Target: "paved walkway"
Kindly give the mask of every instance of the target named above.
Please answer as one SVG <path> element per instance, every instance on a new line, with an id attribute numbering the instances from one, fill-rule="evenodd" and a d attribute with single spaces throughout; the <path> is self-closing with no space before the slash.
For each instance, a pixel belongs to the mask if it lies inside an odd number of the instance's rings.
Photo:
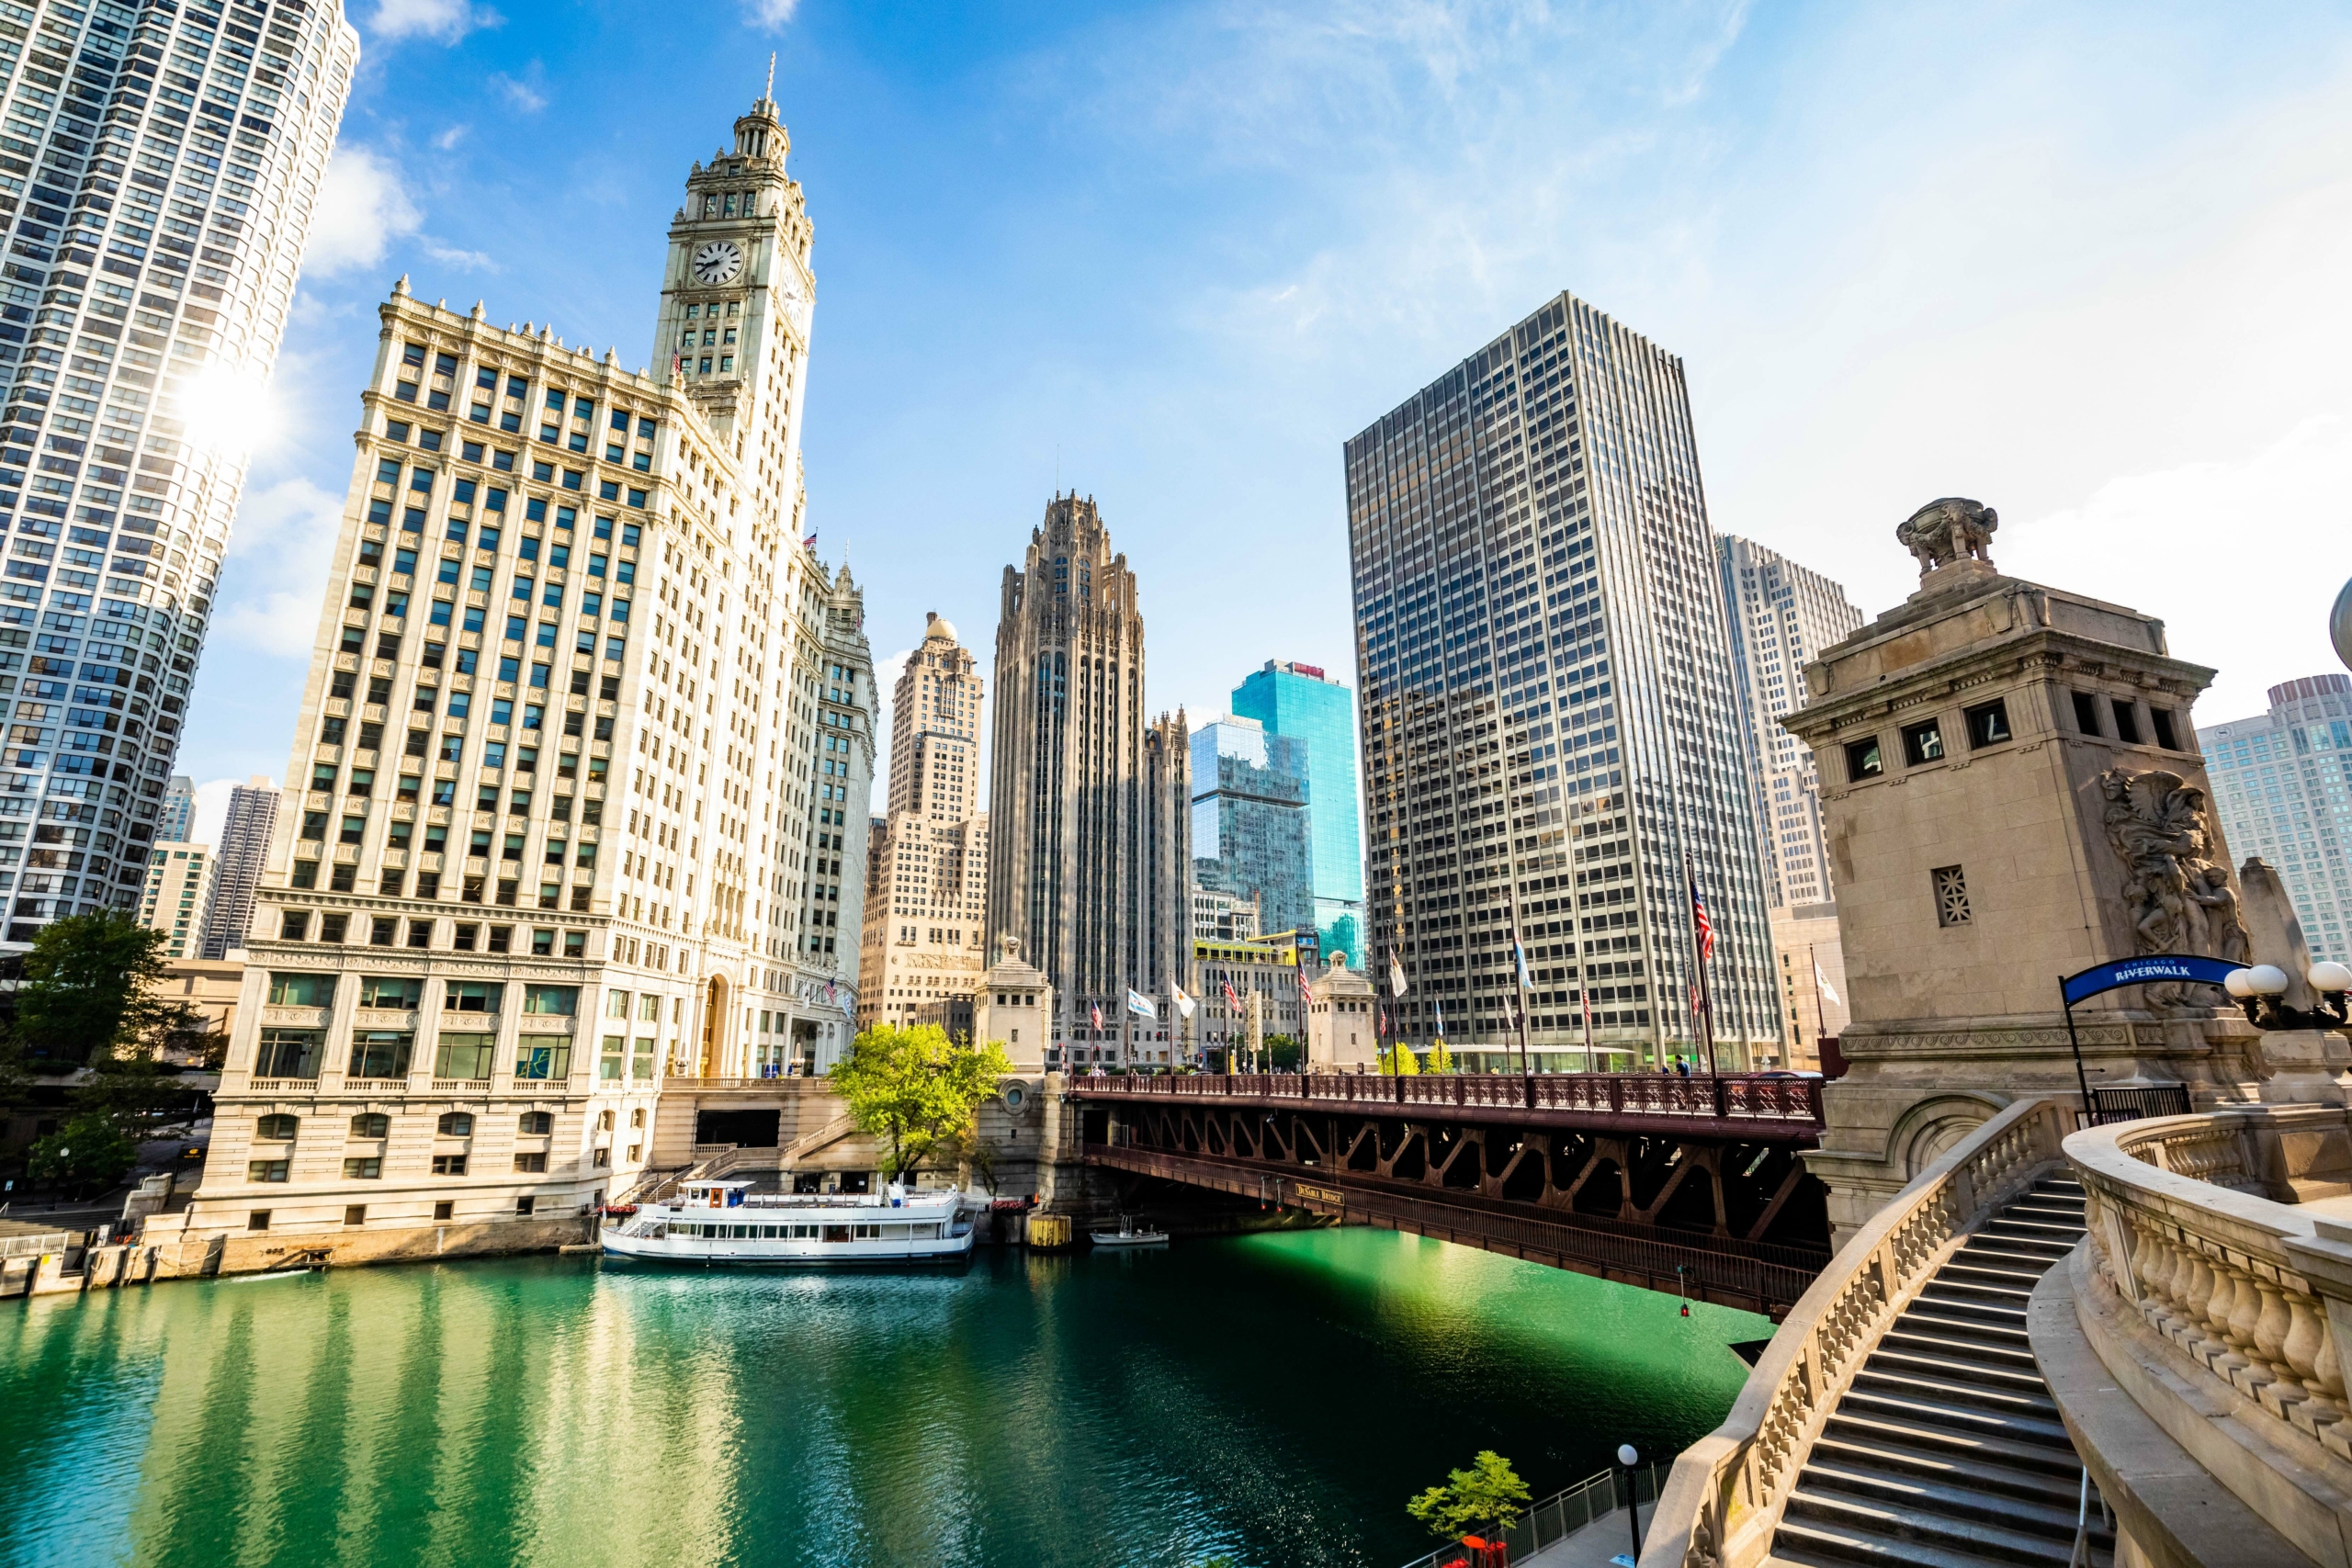
<path id="1" fill-rule="evenodd" d="M 1528 1557 L 1518 1560 L 1513 1568 L 1607 1568 L 1613 1555 L 1631 1552 L 1632 1536 L 1624 1509 L 1620 1507 Z M 1645 1505 L 1641 1520 L 1645 1534 L 1650 1522 L 1649 1508 Z"/>

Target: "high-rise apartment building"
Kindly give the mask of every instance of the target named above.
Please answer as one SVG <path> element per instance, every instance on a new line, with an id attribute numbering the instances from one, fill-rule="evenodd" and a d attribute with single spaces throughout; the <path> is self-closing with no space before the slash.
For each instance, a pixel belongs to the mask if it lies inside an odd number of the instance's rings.
<path id="1" fill-rule="evenodd" d="M 1764 858 L 1765 886 L 1781 996 L 1784 1042 L 1796 1055 L 1809 1058 L 1818 1036 L 1838 1034 L 1845 1020 L 1845 978 L 1829 863 L 1822 830 L 1818 776 L 1810 750 L 1780 727 L 1779 718 L 1805 702 L 1803 670 L 1822 650 L 1860 630 L 1865 618 L 1837 582 L 1752 541 L 1726 536 L 1716 540 L 1716 551 Z"/>
<path id="2" fill-rule="evenodd" d="M 1253 939 L 1261 933 L 1260 913 L 1255 899 L 1201 886 L 1196 881 L 1193 888 L 1193 934 L 1198 941 L 1238 942 Z"/>
<path id="3" fill-rule="evenodd" d="M 191 837 L 197 806 L 195 781 L 187 775 L 174 774 L 169 780 L 163 794 L 160 814 L 155 826 L 154 837 L 157 841 L 186 841 Z"/>
<path id="4" fill-rule="evenodd" d="M 961 645 L 953 624 L 932 613 L 922 642 L 909 657 L 893 694 L 888 812 L 875 851 L 865 918 L 860 1026 L 915 1024 L 926 1009 L 959 999 L 967 1006 L 987 964 L 982 931 L 988 863 L 988 818 L 978 811 L 978 725 L 983 688 L 974 655 Z"/>
<path id="5" fill-rule="evenodd" d="M 274 362 L 359 43 L 339 4 L 36 2 L 10 7 L 6 53 L 18 71 L 0 118 L 0 164 L 16 213 L 0 281 L 0 519 L 14 536 L 0 597 L 0 667 L 14 706 L 0 759 L 0 837 L 59 851 L 0 873 L 9 908 L 4 941 L 21 945 L 59 915 L 136 906 L 245 469 L 244 436 Z"/>
<path id="6" fill-rule="evenodd" d="M 1356 751 L 1357 723 L 1353 693 L 1316 666 L 1283 660 L 1272 660 L 1244 679 L 1232 694 L 1232 713 L 1261 723 L 1268 735 L 1306 742 L 1316 925 L 1324 954 L 1345 953 L 1362 968 L 1363 877 Z"/>
<path id="7" fill-rule="evenodd" d="M 996 646 L 987 931 L 1019 939 L 1019 956 L 1050 978 L 1055 1013 L 1046 1066 L 1116 1061 L 1168 1063 L 1178 1040 L 1172 994 L 1191 970 L 1188 733 L 1182 713 L 1146 721 L 1143 626 L 1134 575 L 1112 546 L 1093 501 L 1072 494 L 1054 496 L 1020 566 L 1005 569 Z M 1146 998 L 1156 1017 L 1129 1011 L 1129 991 Z"/>
<path id="8" fill-rule="evenodd" d="M 380 312 L 382 337 L 293 750 L 288 802 L 265 874 L 195 1229 L 396 1232 L 445 1224 L 461 1244 L 492 1221 L 577 1213 L 644 1168 L 663 1096 L 677 1094 L 689 1119 L 697 1088 L 826 1066 L 845 1047 L 855 996 L 876 707 L 860 593 L 846 569 L 829 572 L 806 541 L 797 438 L 808 358 L 809 225 L 773 103 L 762 98 L 709 163 L 695 165 L 670 234 L 655 334 L 669 363 L 650 376 L 530 327 L 507 329 L 395 292 Z"/>
<path id="9" fill-rule="evenodd" d="M 281 795 L 266 776 L 256 775 L 232 792 L 221 835 L 217 871 L 205 917 L 200 956 L 216 961 L 244 945 L 253 918 L 255 896 L 267 858 L 280 807 Z"/>
<path id="10" fill-rule="evenodd" d="M 1420 1043 L 1444 1028 L 1450 1047 L 1496 1055 L 1514 1048 L 1512 929 L 1530 950 L 1532 1045 L 1546 1066 L 1580 1066 L 1587 1000 L 1602 1057 L 1634 1065 L 1696 1055 L 1709 1001 L 1717 1064 L 1728 1069 L 1777 1046 L 1779 1012 L 1738 690 L 1679 359 L 1564 293 L 1345 444 L 1361 684 L 1373 973 L 1396 955 L 1412 990 L 1388 1010 L 1404 1039 Z M 1702 968 L 1692 899 L 1694 882 L 1713 929 L 1713 956 Z"/>
<path id="11" fill-rule="evenodd" d="M 174 960 L 199 957 L 207 908 L 210 900 L 216 864 L 210 845 L 168 840 L 155 851 L 149 863 L 147 880 L 139 911 L 140 923 L 164 935 L 164 956 Z"/>
<path id="12" fill-rule="evenodd" d="M 2352 963 L 2352 676 L 2329 672 L 2269 687 L 2267 711 L 2257 716 L 2198 728 L 2197 742 L 2205 759 L 2228 850 L 2239 861 L 2258 855 L 2275 868 L 2293 901 L 2313 958 Z M 2109 726 L 2120 723 L 2119 705 L 2109 716 Z"/>
<path id="13" fill-rule="evenodd" d="M 1197 726 L 1191 732 L 1193 877 L 1195 887 L 1254 901 L 1268 931 L 1310 930 L 1317 924 L 1312 855 L 1307 743 L 1268 733 L 1256 719 L 1227 716 Z"/>

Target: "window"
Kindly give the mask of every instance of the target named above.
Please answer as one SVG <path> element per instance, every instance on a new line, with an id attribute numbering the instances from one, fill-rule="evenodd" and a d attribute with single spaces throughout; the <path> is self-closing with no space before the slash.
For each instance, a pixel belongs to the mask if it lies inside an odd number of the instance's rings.
<path id="1" fill-rule="evenodd" d="M 524 1013 L 530 1014 L 570 1016 L 575 1014 L 579 988 L 575 987 L 543 985 L 527 985 L 525 988 Z"/>
<path id="2" fill-rule="evenodd" d="M 253 1160 L 248 1167 L 248 1181 L 255 1183 L 283 1183 L 290 1180 L 290 1160 Z M 266 1213 L 264 1225 L 251 1228 L 266 1228 Z"/>
<path id="3" fill-rule="evenodd" d="M 358 1004 L 361 1008 L 391 1010 L 414 1010 L 421 1000 L 423 980 L 413 976 L 365 976 L 360 979 L 360 993 Z"/>
<path id="4" fill-rule="evenodd" d="M 264 1210 L 249 1211 L 248 1231 L 266 1231 L 269 1228 L 271 1214 L 271 1211 Z"/>
<path id="5" fill-rule="evenodd" d="M 1972 916 L 1962 868 L 1956 865 L 1933 869 L 1931 875 L 1939 924 L 1944 927 L 1972 924 Z"/>
<path id="6" fill-rule="evenodd" d="M 1972 748 L 1980 748 L 2013 740 L 2003 701 L 1995 702 L 1963 710 Z"/>
<path id="7" fill-rule="evenodd" d="M 450 981 L 445 985 L 444 1010 L 468 1012 L 494 1013 L 500 1010 L 503 988 L 502 984 L 472 981 Z M 494 944 L 492 951 L 503 950 Z M 500 928 L 493 928 L 493 936 Z"/>
<path id="8" fill-rule="evenodd" d="M 389 1135 L 390 1117 L 383 1113 L 361 1113 L 351 1117 L 350 1134 L 356 1138 L 380 1139 Z"/>
<path id="9" fill-rule="evenodd" d="M 530 1217 L 535 1212 L 535 1197 L 526 1195 L 516 1198 L 515 1210 L 516 1217 Z"/>
<path id="10" fill-rule="evenodd" d="M 517 1079 L 561 1079 L 569 1077 L 571 1043 L 568 1035 L 525 1034 L 518 1037 L 514 1077 Z"/>
<path id="11" fill-rule="evenodd" d="M 2115 731 L 2118 739 L 2128 744 L 2139 744 L 2140 737 L 2134 705 L 2129 699 L 2116 698 L 2110 703 L 2115 723 Z"/>
<path id="12" fill-rule="evenodd" d="M 438 1039 L 435 1075 L 437 1078 L 456 1080 L 482 1080 L 491 1077 L 495 1036 L 485 1033 L 444 1033 Z"/>
<path id="13" fill-rule="evenodd" d="M 527 1111 L 521 1114 L 518 1121 L 518 1132 L 525 1135 L 549 1135 L 553 1130 L 553 1117 L 549 1111 Z"/>
<path id="14" fill-rule="evenodd" d="M 380 1179 L 382 1156 L 347 1156 L 343 1163 L 343 1174 L 346 1179 Z M 346 1212 L 364 1215 L 364 1208 L 356 1208 Z M 354 1219 L 345 1223 L 359 1223 Z"/>
<path id="15" fill-rule="evenodd" d="M 1944 750 L 1939 722 L 1931 721 L 1906 727 L 1902 732 L 1906 766 L 1919 766 L 1944 760 Z"/>
<path id="16" fill-rule="evenodd" d="M 298 1133 L 299 1118 L 293 1114 L 276 1113 L 264 1115 L 256 1121 L 255 1136 L 258 1141 L 282 1142 L 293 1140 Z"/>
<path id="17" fill-rule="evenodd" d="M 2178 743 L 2174 716 L 2170 710 L 2151 707 L 2150 716 L 2156 743 L 2160 748 L 2169 750 L 2182 750 Z"/>
<path id="18" fill-rule="evenodd" d="M 272 972 L 268 997 L 269 1004 L 275 1006 L 307 1007 L 327 1007 L 332 1005 L 336 976 L 328 975 Z"/>
<path id="19" fill-rule="evenodd" d="M 2071 694 L 2076 725 L 2079 731 L 2089 736 L 2099 736 L 2104 733 L 2099 721 L 2098 703 L 2094 696 L 2087 693 L 2076 692 Z"/>
<path id="20" fill-rule="evenodd" d="M 436 1122 L 436 1133 L 440 1135 L 463 1137 L 471 1135 L 473 1131 L 473 1120 L 470 1113 L 454 1111 L 442 1114 Z"/>
<path id="21" fill-rule="evenodd" d="M 252 1076 L 256 1078 L 292 1078 L 315 1079 L 318 1076 L 323 1039 L 322 1032 L 284 1029 L 266 1029 L 262 1032 Z"/>
<path id="22" fill-rule="evenodd" d="M 437 1176 L 465 1176 L 467 1169 L 468 1157 L 465 1154 L 434 1155 L 431 1161 L 431 1174 Z M 439 1212 L 447 1204 L 436 1204 L 436 1219 L 448 1217 Z"/>
<path id="23" fill-rule="evenodd" d="M 345 1225 L 364 1225 L 367 1212 L 365 1205 L 345 1205 L 344 1222 Z M 356 1164 L 372 1166 L 379 1165 L 378 1161 L 371 1159 L 361 1161 L 346 1161 L 346 1176 L 374 1177 L 379 1174 L 379 1170 L 354 1171 L 349 1168 Z"/>
<path id="24" fill-rule="evenodd" d="M 435 1203 L 433 1218 L 436 1221 L 447 1221 L 453 1218 L 454 1203 L 450 1201 L 439 1201 Z"/>
<path id="25" fill-rule="evenodd" d="M 598 1079 L 606 1081 L 618 1080 L 624 1077 L 624 1061 L 626 1055 L 626 1041 L 623 1035 L 607 1035 L 603 1038 L 598 1070 Z"/>
<path id="26" fill-rule="evenodd" d="M 542 1150 L 526 1153 L 516 1153 L 513 1157 L 514 1170 L 518 1173 L 543 1174 L 547 1168 L 547 1155 Z"/>
<path id="27" fill-rule="evenodd" d="M 1849 782 L 1854 784 L 1883 773 L 1883 761 L 1879 740 L 1874 737 L 1865 740 L 1848 744 L 1846 750 Z"/>

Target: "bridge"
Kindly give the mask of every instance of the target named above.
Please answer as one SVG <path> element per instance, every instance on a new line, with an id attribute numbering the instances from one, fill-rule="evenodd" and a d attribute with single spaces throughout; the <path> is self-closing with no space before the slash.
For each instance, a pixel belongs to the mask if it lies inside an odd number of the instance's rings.
<path id="1" fill-rule="evenodd" d="M 1822 1123 L 1819 1080 L 1754 1075 L 1690 1077 L 1606 1074 L 1327 1075 L 1078 1075 L 1068 1080 L 1086 1164 L 1460 1243 L 1560 1268 L 1781 1317 L 1804 1292 L 1830 1256 L 1824 1193 L 1800 1156 L 1817 1145 Z"/>

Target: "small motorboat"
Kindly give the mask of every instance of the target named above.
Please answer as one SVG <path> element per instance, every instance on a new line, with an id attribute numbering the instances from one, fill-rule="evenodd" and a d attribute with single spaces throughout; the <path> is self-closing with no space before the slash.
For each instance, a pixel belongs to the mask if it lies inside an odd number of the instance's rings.
<path id="1" fill-rule="evenodd" d="M 1168 1232 L 1136 1228 L 1134 1216 L 1122 1214 L 1118 1231 L 1091 1231 L 1090 1236 L 1093 1246 L 1107 1247 L 1129 1247 L 1166 1244 L 1170 1240 Z"/>

